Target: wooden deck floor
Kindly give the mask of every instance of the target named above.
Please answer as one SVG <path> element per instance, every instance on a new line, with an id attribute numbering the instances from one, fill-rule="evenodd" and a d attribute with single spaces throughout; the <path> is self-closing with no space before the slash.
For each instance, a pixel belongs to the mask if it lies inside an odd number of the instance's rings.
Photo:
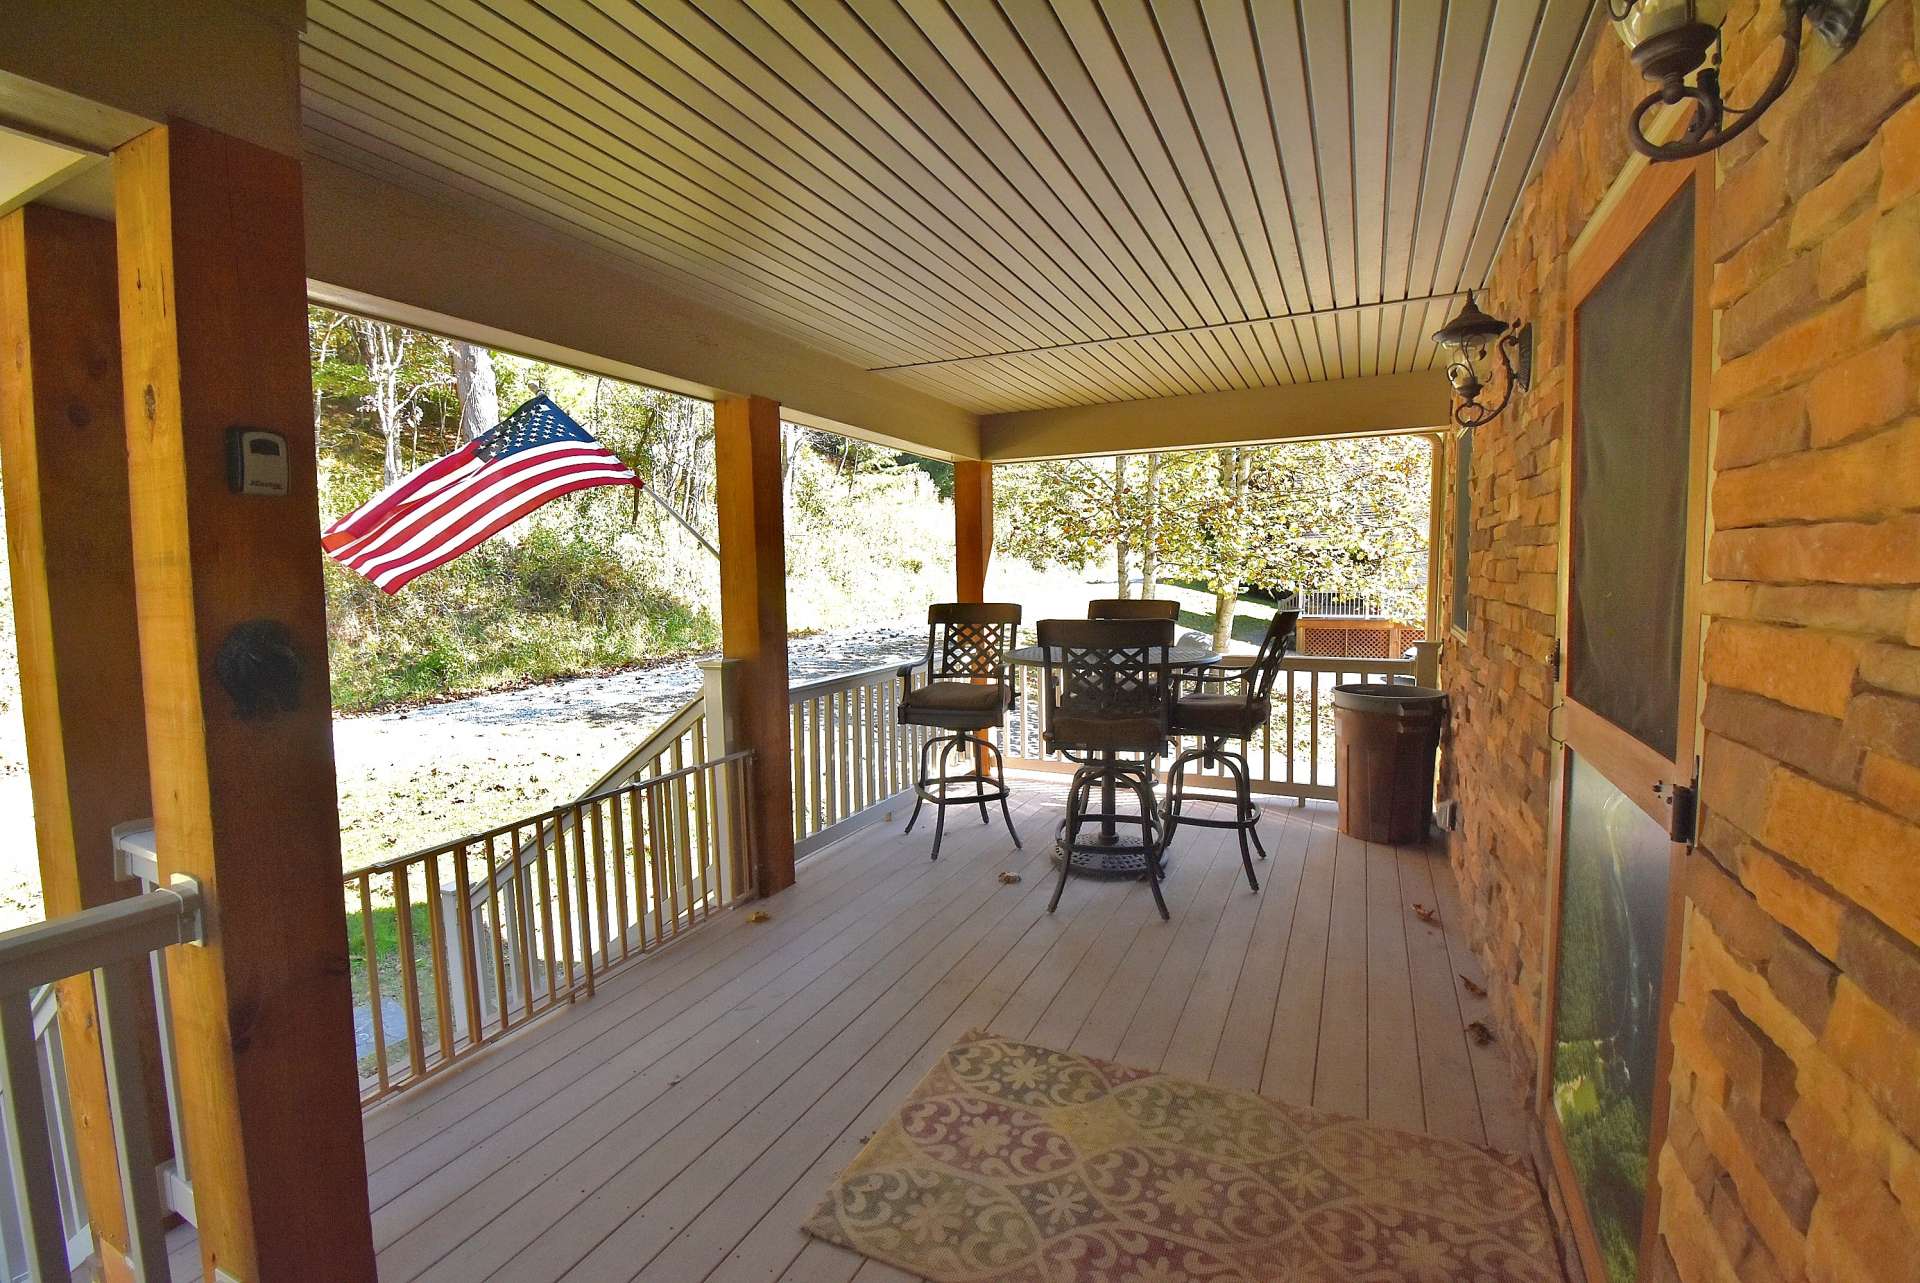
<path id="1" fill-rule="evenodd" d="M 1510 1150 L 1525 1145 L 1500 1048 L 1473 1046 L 1463 1029 L 1485 1009 L 1459 977 L 1481 978 L 1457 926 L 1462 917 L 1445 860 L 1437 851 L 1372 846 L 1337 834 L 1330 807 L 1268 804 L 1260 894 L 1248 891 L 1229 832 L 1191 829 L 1178 835 L 1165 888 L 1173 919 L 1162 924 L 1141 884 L 1072 880 L 1056 916 L 1044 912 L 1052 881 L 1045 853 L 1062 804 L 1057 782 L 1031 776 L 1017 782 L 1015 817 L 1027 847 L 1015 852 L 997 815 L 990 827 L 955 810 L 940 861 L 929 862 L 930 823 L 904 838 L 897 822 L 870 827 L 805 862 L 797 886 L 764 903 L 772 920 L 753 926 L 738 912 L 602 984 L 598 994 L 446 1075 L 373 1110 L 365 1125 L 381 1280 L 478 1280 L 893 1281 L 906 1276 L 804 1237 L 796 1228 L 826 1185 L 952 1040 L 973 1026 Z M 1438 926 L 1416 915 L 1415 904 L 1437 909 Z M 186 1232 L 175 1260 L 195 1259 Z"/>

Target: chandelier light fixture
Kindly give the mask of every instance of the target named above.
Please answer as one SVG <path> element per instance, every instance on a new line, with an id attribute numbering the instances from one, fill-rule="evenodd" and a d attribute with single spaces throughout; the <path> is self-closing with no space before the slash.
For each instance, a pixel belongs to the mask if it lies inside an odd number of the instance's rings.
<path id="1" fill-rule="evenodd" d="M 1712 151 L 1745 131 L 1788 88 L 1799 62 L 1803 20 L 1837 50 L 1848 50 L 1859 36 L 1871 0 L 1781 0 L 1783 53 L 1771 79 L 1752 104 L 1742 108 L 1725 103 L 1720 82 L 1720 32 L 1729 0 L 1607 0 L 1609 14 L 1635 65 L 1657 88 L 1638 103 L 1627 120 L 1631 145 L 1655 161 L 1687 159 Z M 1693 114 L 1678 137 L 1663 143 L 1651 142 L 1646 133 L 1646 116 L 1657 108 L 1691 101 Z"/>
<path id="2" fill-rule="evenodd" d="M 1530 325 L 1500 320 L 1480 309 L 1471 290 L 1459 312 L 1431 336 L 1449 354 L 1447 376 L 1456 398 L 1453 418 L 1461 427 L 1474 428 L 1497 417 L 1508 405 L 1516 387 L 1525 391 L 1531 383 L 1532 333 Z M 1494 381 L 1496 361 L 1502 375 L 1498 402 L 1490 405 L 1480 399 Z"/>

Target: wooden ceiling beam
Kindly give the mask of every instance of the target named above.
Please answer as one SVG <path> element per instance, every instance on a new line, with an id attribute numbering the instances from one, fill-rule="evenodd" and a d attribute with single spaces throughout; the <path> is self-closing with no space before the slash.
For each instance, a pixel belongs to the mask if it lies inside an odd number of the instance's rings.
<path id="1" fill-rule="evenodd" d="M 990 415 L 981 419 L 982 458 L 999 462 L 1372 435 L 1439 428 L 1448 421 L 1449 399 L 1446 380 L 1434 370 L 1409 373 Z"/>

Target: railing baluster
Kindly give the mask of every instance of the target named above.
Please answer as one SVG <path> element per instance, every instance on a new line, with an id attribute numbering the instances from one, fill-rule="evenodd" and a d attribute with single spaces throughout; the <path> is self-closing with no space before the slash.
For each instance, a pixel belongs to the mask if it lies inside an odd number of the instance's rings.
<path id="1" fill-rule="evenodd" d="M 126 1179 L 125 1173 L 153 1174 L 156 1166 L 145 1066 L 139 1039 L 141 960 L 128 959 L 97 969 L 93 974 L 101 1053 L 106 1072 L 108 1107 L 118 1162 L 132 1279 L 161 1281 L 171 1278 L 164 1221 L 166 1213 L 158 1183 L 151 1179 Z"/>
<path id="2" fill-rule="evenodd" d="M 24 1214 L 22 1227 L 30 1278 L 63 1283 L 71 1278 L 60 1201 L 53 1181 L 54 1155 L 46 1124 L 46 1104 L 36 1049 L 30 994 L 21 992 L 0 996 L 0 1061 L 5 1071 L 5 1089 L 0 1095 L 17 1204 Z"/>
<path id="3" fill-rule="evenodd" d="M 469 864 L 471 852 L 466 843 L 460 843 L 457 848 L 455 859 L 455 880 L 459 911 L 454 915 L 463 976 L 463 999 L 467 1013 L 469 1041 L 477 1048 L 484 1042 L 483 1021 L 477 971 L 477 953 L 472 928 L 472 893 Z"/>
<path id="4" fill-rule="evenodd" d="M 690 814 L 686 786 L 686 776 L 681 775 L 672 786 L 677 803 L 674 809 L 677 839 L 682 865 L 688 875 L 684 894 L 688 925 L 692 924 L 696 907 L 692 873 L 692 850 Z M 673 758 L 673 766 L 677 773 L 683 766 L 677 746 Z"/>
<path id="5" fill-rule="evenodd" d="M 374 1047 L 376 1074 L 380 1094 L 385 1094 L 389 1087 L 383 1017 L 378 976 L 379 963 L 377 941 L 371 900 L 370 875 L 363 871 L 358 875 L 363 943 L 367 973 L 367 987 Z"/>
<path id="6" fill-rule="evenodd" d="M 850 732 L 851 702 L 847 690 L 835 690 L 831 696 L 833 712 L 830 728 L 833 742 L 832 757 L 835 765 L 834 786 L 835 805 L 834 812 L 835 820 L 844 819 L 853 813 L 851 775 Z"/>
<path id="7" fill-rule="evenodd" d="M 647 789 L 646 794 L 649 840 L 647 851 L 647 865 L 651 899 L 654 914 L 656 942 L 666 940 L 669 934 L 666 915 L 668 889 L 662 876 L 663 864 L 661 857 L 664 828 L 662 810 L 657 789 Z"/>
<path id="8" fill-rule="evenodd" d="M 712 853 L 715 848 L 715 838 L 712 827 L 711 798 L 706 774 L 702 772 L 692 776 L 688 785 L 692 792 L 695 839 L 694 850 L 703 916 L 710 915 L 716 907 L 716 872 L 712 866 Z"/>
<path id="9" fill-rule="evenodd" d="M 811 801 L 810 815 L 811 819 L 810 834 L 819 832 L 828 825 L 826 796 L 829 765 L 823 749 L 824 731 L 822 724 L 825 698 L 816 696 L 808 699 L 809 727 L 809 740 L 811 751 L 811 763 L 809 786 Z"/>
<path id="10" fill-rule="evenodd" d="M 1319 728 L 1321 713 L 1320 686 L 1320 671 L 1314 670 L 1310 675 L 1310 714 L 1309 725 L 1310 747 L 1310 782 L 1317 785 L 1320 781 L 1320 762 L 1318 750 L 1320 737 Z"/>
<path id="11" fill-rule="evenodd" d="M 502 900 L 499 863 L 495 835 L 489 835 L 484 842 L 483 850 L 486 867 L 484 918 L 488 925 L 489 950 L 493 969 L 493 997 L 495 1002 L 499 1029 L 504 1033 L 511 1025 L 510 1000 L 507 976 L 508 960 L 507 946 L 504 937 L 505 927 L 500 910 Z"/>
<path id="12" fill-rule="evenodd" d="M 571 887 L 572 872 L 567 857 L 568 847 L 564 809 L 556 809 L 551 815 L 553 840 L 551 859 L 555 890 L 555 901 L 559 916 L 559 940 L 561 956 L 561 971 L 568 999 L 572 1001 L 577 986 L 575 954 L 576 938 L 573 917 Z"/>
<path id="13" fill-rule="evenodd" d="M 621 959 L 624 963 L 630 956 L 627 883 L 624 871 L 626 849 L 621 798 L 617 794 L 606 801 L 611 835 L 610 851 L 612 863 L 608 872 L 614 895 L 614 909 Z M 607 961 L 611 962 L 610 951 Z"/>
<path id="14" fill-rule="evenodd" d="M 455 1056 L 452 1015 L 446 966 L 444 911 L 440 895 L 439 860 L 440 852 L 428 852 L 424 860 L 425 884 L 425 900 L 428 913 L 429 945 L 436 1017 L 442 1063 L 449 1061 Z"/>
<path id="15" fill-rule="evenodd" d="M 907 761 L 905 732 L 899 721 L 899 710 L 904 691 L 904 683 L 895 675 L 889 675 L 885 686 L 889 708 L 887 714 L 889 729 L 889 758 L 891 774 L 889 794 L 898 793 L 908 786 L 911 768 Z"/>
<path id="16" fill-rule="evenodd" d="M 572 810 L 576 874 L 576 893 L 578 902 L 581 942 L 580 950 L 586 997 L 593 996 L 595 980 L 593 962 L 592 921 L 589 916 L 589 853 L 587 847 L 584 818 L 577 804 Z"/>
<path id="17" fill-rule="evenodd" d="M 549 1007 L 558 1001 L 556 964 L 561 950 L 556 937 L 553 904 L 554 879 L 551 874 L 549 849 L 544 821 L 535 821 L 533 840 L 538 876 L 542 942 L 547 983 L 546 998 Z"/>
<path id="18" fill-rule="evenodd" d="M 533 917 L 530 902 L 529 869 L 523 856 L 524 848 L 518 824 L 511 828 L 509 835 L 514 862 L 513 895 L 515 920 L 518 926 L 516 964 L 519 972 L 523 1019 L 532 1016 L 534 1009 L 533 973 Z"/>
<path id="19" fill-rule="evenodd" d="M 625 795 L 630 837 L 628 857 L 632 869 L 634 926 L 638 951 L 644 953 L 648 947 L 646 924 L 649 906 L 645 862 L 646 834 L 640 809 L 642 788 L 629 787 Z"/>
<path id="20" fill-rule="evenodd" d="M 870 682 L 862 685 L 861 691 L 863 716 L 862 751 L 863 775 L 866 792 L 863 806 L 872 806 L 884 796 L 881 787 L 881 725 L 878 713 L 879 690 Z"/>
<path id="21" fill-rule="evenodd" d="M 846 740 L 848 771 L 848 800 L 846 813 L 849 817 L 857 814 L 865 807 L 864 760 L 865 713 L 862 688 L 852 687 L 845 691 L 846 715 Z"/>
<path id="22" fill-rule="evenodd" d="M 675 804 L 679 864 L 684 882 L 684 900 L 686 908 L 686 925 L 692 926 L 702 908 L 700 891 L 696 884 L 694 856 L 690 818 L 689 780 L 683 774 L 670 785 Z"/>
<path id="23" fill-rule="evenodd" d="M 588 806 L 587 817 L 592 833 L 592 853 L 591 876 L 596 918 L 600 935 L 600 955 L 603 968 L 611 963 L 610 913 L 607 877 L 605 833 L 602 815 L 602 804 L 597 800 Z"/>
<path id="24" fill-rule="evenodd" d="M 407 866 L 392 871 L 400 987 L 406 1023 L 407 1054 L 412 1079 L 418 1079 L 425 1074 L 425 1059 L 413 931 L 410 881 Z"/>
<path id="25" fill-rule="evenodd" d="M 1298 674 L 1288 669 L 1286 673 L 1287 683 L 1286 716 L 1287 733 L 1285 757 L 1287 782 L 1292 785 L 1297 783 L 1296 759 L 1298 748 L 1296 724 L 1296 712 L 1298 681 Z"/>
<path id="26" fill-rule="evenodd" d="M 790 766 L 792 785 L 795 841 L 803 840 L 809 833 L 805 801 L 805 780 L 806 758 L 804 747 L 804 701 L 795 701 L 790 704 Z"/>

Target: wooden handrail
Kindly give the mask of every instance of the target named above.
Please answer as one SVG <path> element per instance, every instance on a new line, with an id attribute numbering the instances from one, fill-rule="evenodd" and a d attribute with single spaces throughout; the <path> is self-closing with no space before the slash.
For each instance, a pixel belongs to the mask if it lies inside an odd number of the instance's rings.
<path id="1" fill-rule="evenodd" d="M 905 676 L 909 671 L 924 667 L 925 662 L 924 658 L 906 664 L 890 662 L 790 685 L 788 694 L 790 703 L 805 697 L 870 684 L 876 678 Z"/>

